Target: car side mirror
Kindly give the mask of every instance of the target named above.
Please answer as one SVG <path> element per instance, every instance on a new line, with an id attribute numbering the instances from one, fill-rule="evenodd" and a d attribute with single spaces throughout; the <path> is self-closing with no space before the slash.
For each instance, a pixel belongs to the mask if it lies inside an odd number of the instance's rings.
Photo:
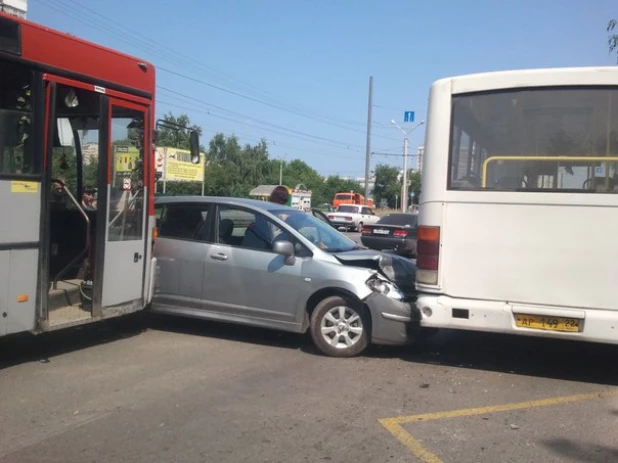
<path id="1" fill-rule="evenodd" d="M 284 261 L 285 265 L 294 265 L 296 260 L 294 254 L 294 245 L 290 241 L 284 240 L 279 241 L 275 241 L 273 247 L 273 251 L 277 254 L 281 255 L 285 257 Z"/>

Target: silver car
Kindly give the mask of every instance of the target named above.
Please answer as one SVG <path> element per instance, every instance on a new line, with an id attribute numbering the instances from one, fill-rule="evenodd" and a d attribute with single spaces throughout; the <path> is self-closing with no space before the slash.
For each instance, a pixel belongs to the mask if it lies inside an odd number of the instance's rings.
<path id="1" fill-rule="evenodd" d="M 156 272 L 151 297 L 151 310 L 161 313 L 244 324 L 301 333 L 310 330 L 313 341 L 320 351 L 329 356 L 348 357 L 360 354 L 369 344 L 402 345 L 408 343 L 418 331 L 420 318 L 414 305 L 415 295 L 414 282 L 415 268 L 413 262 L 398 256 L 359 248 L 355 242 L 311 214 L 274 203 L 236 198 L 187 196 L 156 198 L 159 234 L 154 246 Z"/>

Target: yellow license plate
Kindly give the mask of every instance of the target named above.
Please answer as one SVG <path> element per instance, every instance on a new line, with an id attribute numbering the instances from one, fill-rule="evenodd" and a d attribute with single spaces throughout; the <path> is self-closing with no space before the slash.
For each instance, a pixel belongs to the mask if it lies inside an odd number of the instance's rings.
<path id="1" fill-rule="evenodd" d="M 543 330 L 567 332 L 580 332 L 580 325 L 582 320 L 574 318 L 543 316 L 531 315 L 515 314 L 516 320 L 516 326 L 518 327 Z"/>

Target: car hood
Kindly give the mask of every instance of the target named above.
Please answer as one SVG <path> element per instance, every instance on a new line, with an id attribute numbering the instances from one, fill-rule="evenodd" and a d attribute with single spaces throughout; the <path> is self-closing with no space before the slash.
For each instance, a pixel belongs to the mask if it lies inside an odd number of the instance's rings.
<path id="1" fill-rule="evenodd" d="M 410 260 L 392 253 L 383 252 L 372 250 L 353 250 L 344 252 L 334 253 L 334 256 L 344 265 L 374 269 L 378 271 L 403 291 L 407 293 L 411 292 L 415 292 L 415 279 L 416 267 L 415 263 Z"/>

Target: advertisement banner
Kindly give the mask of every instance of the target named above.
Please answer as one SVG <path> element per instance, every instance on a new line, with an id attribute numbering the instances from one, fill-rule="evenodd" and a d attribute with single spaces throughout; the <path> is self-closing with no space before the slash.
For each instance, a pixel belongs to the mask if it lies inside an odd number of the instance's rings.
<path id="1" fill-rule="evenodd" d="M 181 181 L 202 182 L 204 179 L 204 169 L 205 157 L 204 153 L 200 153 L 200 162 L 196 164 L 191 163 L 190 151 L 176 148 L 166 147 L 164 155 L 164 173 L 163 178 L 167 181 Z"/>
<path id="2" fill-rule="evenodd" d="M 114 153 L 115 173 L 131 173 L 136 166 L 136 162 L 139 158 L 139 153 L 136 147 L 130 146 L 124 146 L 114 145 Z"/>

